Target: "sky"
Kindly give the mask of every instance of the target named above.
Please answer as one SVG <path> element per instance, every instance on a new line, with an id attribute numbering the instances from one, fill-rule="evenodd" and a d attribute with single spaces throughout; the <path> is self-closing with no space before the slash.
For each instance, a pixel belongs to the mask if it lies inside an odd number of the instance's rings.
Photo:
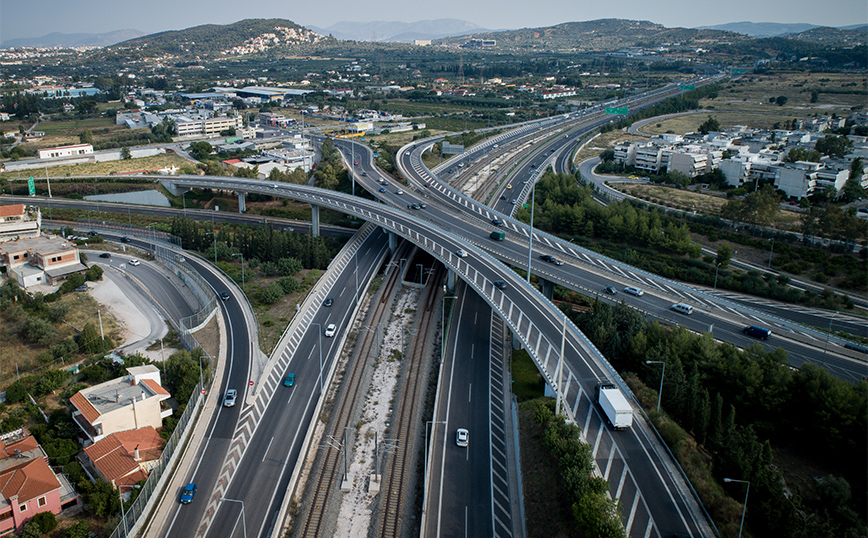
<path id="1" fill-rule="evenodd" d="M 611 18 L 647 20 L 670 27 L 694 27 L 742 21 L 794 23 L 807 23 L 830 26 L 843 26 L 868 22 L 868 2 L 864 0 L 684 0 L 621 0 L 617 2 L 602 2 L 598 0 L 475 0 L 437 0 L 430 2 L 399 0 L 332 0 L 318 1 L 257 0 L 253 2 L 241 2 L 237 0 L 147 0 L 88 0 L 84 2 L 72 2 L 68 0 L 0 0 L 0 42 L 14 38 L 39 37 L 51 33 L 102 33 L 123 29 L 133 29 L 148 33 L 182 29 L 203 24 L 227 24 L 248 18 L 285 18 L 303 26 L 327 27 L 337 22 L 403 21 L 408 22 L 445 18 L 461 19 L 489 29 L 512 29 L 553 25 L 566 22 Z"/>

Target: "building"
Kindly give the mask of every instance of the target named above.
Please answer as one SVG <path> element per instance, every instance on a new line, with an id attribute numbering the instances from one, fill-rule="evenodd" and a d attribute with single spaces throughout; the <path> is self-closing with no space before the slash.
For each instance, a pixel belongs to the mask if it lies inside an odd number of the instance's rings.
<path id="1" fill-rule="evenodd" d="M 171 395 L 160 385 L 160 372 L 154 365 L 127 368 L 128 375 L 82 390 L 72 396 L 70 401 L 75 408 L 73 419 L 81 429 L 86 443 L 95 443 L 114 433 L 142 428 L 150 426 L 158 430 L 162 425 L 162 419 L 172 414 L 172 409 L 163 404 Z"/>
<path id="2" fill-rule="evenodd" d="M 63 146 L 59 147 L 42 149 L 38 150 L 38 155 L 39 159 L 59 158 L 93 154 L 93 146 L 90 144 L 76 144 L 78 145 Z"/>
<path id="3" fill-rule="evenodd" d="M 148 478 L 151 469 L 155 466 L 161 455 L 164 442 L 154 427 L 148 426 L 143 428 L 114 433 L 86 447 L 79 455 L 80 463 L 96 478 L 101 478 L 117 486 L 130 486 Z"/>
<path id="4" fill-rule="evenodd" d="M 15 278 L 23 289 L 36 284 L 58 285 L 72 274 L 86 272 L 88 267 L 81 263 L 77 247 L 73 244 L 57 236 L 42 236 L 0 243 L 0 265 L 5 267 L 9 276 Z"/>
<path id="5" fill-rule="evenodd" d="M 243 120 L 241 116 L 236 116 L 230 117 L 224 116 L 220 116 L 209 118 L 195 119 L 185 116 L 179 116 L 175 118 L 177 133 L 179 137 L 219 135 L 222 132 L 233 129 L 237 130 L 243 128 Z"/>
<path id="6" fill-rule="evenodd" d="M 35 439 L 24 430 L 20 429 L 0 436 L 0 536 L 22 530 L 25 524 L 37 513 L 47 511 L 58 514 L 63 510 L 78 504 L 78 496 L 73 487 L 63 475 L 56 475 L 49 466 L 47 455 Z"/>
<path id="7" fill-rule="evenodd" d="M 37 207 L 28 212 L 24 204 L 14 204 L 6 206 L 0 206 L 0 243 L 22 239 L 39 237 L 41 228 L 41 213 Z"/>

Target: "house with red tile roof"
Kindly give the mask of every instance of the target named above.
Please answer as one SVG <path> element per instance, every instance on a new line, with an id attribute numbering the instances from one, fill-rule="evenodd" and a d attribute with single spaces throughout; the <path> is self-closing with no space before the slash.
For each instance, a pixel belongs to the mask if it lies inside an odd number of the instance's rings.
<path id="1" fill-rule="evenodd" d="M 0 436 L 0 535 L 22 530 L 27 521 L 39 512 L 48 511 L 58 515 L 64 509 L 78 504 L 78 495 L 65 477 L 56 475 L 49 466 L 47 456 L 36 440 L 23 429 Z"/>
<path id="2" fill-rule="evenodd" d="M 81 429 L 86 445 L 97 442 L 114 433 L 130 430 L 135 430 L 149 426 L 158 429 L 162 427 L 162 419 L 172 414 L 172 409 L 162 402 L 170 398 L 168 391 L 160 385 L 160 371 L 152 365 L 127 368 L 128 375 L 91 387 L 83 389 L 71 397 L 70 401 L 74 407 L 72 418 Z"/>
<path id="3" fill-rule="evenodd" d="M 97 442 L 87 446 L 78 458 L 94 477 L 106 479 L 117 487 L 122 485 L 131 486 L 146 478 L 161 455 L 164 442 L 154 427 L 148 426 L 143 428 L 114 433 Z"/>

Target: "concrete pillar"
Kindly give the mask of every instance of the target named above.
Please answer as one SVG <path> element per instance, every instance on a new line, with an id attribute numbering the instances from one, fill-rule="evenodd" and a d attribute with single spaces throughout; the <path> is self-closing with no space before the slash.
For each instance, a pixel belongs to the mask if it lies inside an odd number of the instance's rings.
<path id="1" fill-rule="evenodd" d="M 398 246 L 398 236 L 392 232 L 388 232 L 389 249 L 390 253 L 395 254 Z"/>
<path id="2" fill-rule="evenodd" d="M 447 270 L 446 285 L 447 291 L 450 293 L 454 293 L 455 289 L 455 274 L 453 270 L 449 269 Z"/>
<path id="3" fill-rule="evenodd" d="M 540 277 L 538 280 L 540 284 L 541 292 L 547 299 L 552 300 L 553 298 L 554 283 L 550 281 L 546 280 Z"/>
<path id="4" fill-rule="evenodd" d="M 244 213 L 246 210 L 246 199 L 245 195 L 246 193 L 240 191 L 236 194 L 238 194 L 238 207 L 239 213 Z"/>
<path id="5" fill-rule="evenodd" d="M 312 224 L 312 235 L 316 237 L 320 235 L 320 229 L 319 206 L 311 204 L 310 206 L 312 210 L 311 222 Z"/>
<path id="6" fill-rule="evenodd" d="M 517 337 L 515 333 L 512 333 L 512 348 L 516 350 L 524 348 L 523 347 L 521 340 Z"/>

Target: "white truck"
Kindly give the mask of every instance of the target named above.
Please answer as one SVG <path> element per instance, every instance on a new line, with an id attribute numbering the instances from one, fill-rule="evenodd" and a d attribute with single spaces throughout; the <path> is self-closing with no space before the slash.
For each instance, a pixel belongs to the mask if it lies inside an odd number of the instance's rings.
<path id="1" fill-rule="evenodd" d="M 597 385 L 597 402 L 603 411 L 610 425 L 617 430 L 629 428 L 632 424 L 633 414 L 632 408 L 627 399 L 615 385 L 608 383 L 601 383 Z"/>

